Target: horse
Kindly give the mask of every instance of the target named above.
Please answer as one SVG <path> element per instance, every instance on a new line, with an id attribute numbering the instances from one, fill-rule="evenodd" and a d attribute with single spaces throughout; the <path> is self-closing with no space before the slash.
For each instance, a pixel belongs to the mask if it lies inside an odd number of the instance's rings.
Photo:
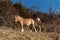
<path id="1" fill-rule="evenodd" d="M 15 15 L 15 22 L 19 22 L 19 24 L 20 24 L 22 28 L 21 30 L 23 33 L 24 30 L 23 25 L 30 26 L 31 23 L 34 29 L 36 33 L 37 32 L 34 24 L 34 20 L 31 18 L 24 18 L 18 15 Z"/>
<path id="2" fill-rule="evenodd" d="M 38 16 L 35 20 L 35 25 L 38 29 L 37 28 L 38 32 L 40 30 L 41 33 L 41 25 L 40 27 L 41 23 L 41 20 Z"/>

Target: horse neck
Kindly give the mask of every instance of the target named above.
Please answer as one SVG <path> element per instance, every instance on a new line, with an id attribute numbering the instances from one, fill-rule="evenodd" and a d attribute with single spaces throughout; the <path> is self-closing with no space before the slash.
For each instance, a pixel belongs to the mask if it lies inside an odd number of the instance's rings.
<path id="1" fill-rule="evenodd" d="M 22 20 L 24 18 L 20 16 L 19 16 Z"/>
<path id="2" fill-rule="evenodd" d="M 23 19 L 23 17 L 19 16 L 18 15 L 18 19 Z"/>

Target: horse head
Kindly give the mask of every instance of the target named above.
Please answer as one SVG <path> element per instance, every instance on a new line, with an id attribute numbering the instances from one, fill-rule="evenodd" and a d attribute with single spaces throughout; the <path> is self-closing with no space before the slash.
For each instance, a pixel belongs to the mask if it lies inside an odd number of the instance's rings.
<path id="1" fill-rule="evenodd" d="M 15 22 L 17 22 L 17 18 L 18 16 L 16 14 L 15 18 Z"/>
<path id="2" fill-rule="evenodd" d="M 36 18 L 36 22 L 37 21 L 41 23 L 41 20 L 38 16 L 38 18 Z"/>

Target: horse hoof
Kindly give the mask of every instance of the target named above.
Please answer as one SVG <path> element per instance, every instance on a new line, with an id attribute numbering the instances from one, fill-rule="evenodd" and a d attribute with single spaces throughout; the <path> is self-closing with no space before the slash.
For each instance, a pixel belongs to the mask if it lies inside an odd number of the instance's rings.
<path id="1" fill-rule="evenodd" d="M 21 31 L 24 32 L 24 30 Z"/>

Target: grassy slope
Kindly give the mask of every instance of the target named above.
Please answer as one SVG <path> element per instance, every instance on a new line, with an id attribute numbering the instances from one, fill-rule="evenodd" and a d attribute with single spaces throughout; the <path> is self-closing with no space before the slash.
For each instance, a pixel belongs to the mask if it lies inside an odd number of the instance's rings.
<path id="1" fill-rule="evenodd" d="M 46 33 L 42 33 L 36 32 L 37 33 L 33 32 L 29 32 L 27 31 L 23 32 L 23 33 L 18 30 L 13 29 L 9 28 L 1 28 L 0 26 L 0 40 L 54 40 L 54 37 L 50 34 Z"/>

